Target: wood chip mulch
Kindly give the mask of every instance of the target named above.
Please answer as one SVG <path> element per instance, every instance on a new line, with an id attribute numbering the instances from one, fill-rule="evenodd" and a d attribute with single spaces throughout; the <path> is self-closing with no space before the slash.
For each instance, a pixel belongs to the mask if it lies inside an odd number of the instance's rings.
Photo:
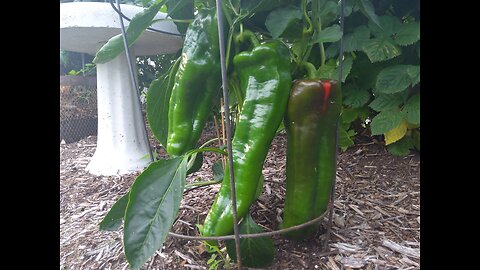
<path id="1" fill-rule="evenodd" d="M 372 143 L 352 147 L 338 156 L 335 205 L 331 238 L 329 244 L 330 252 L 325 254 L 322 248 L 325 237 L 326 218 L 313 239 L 301 241 L 288 240 L 278 235 L 273 237 L 276 249 L 274 262 L 268 269 L 420 269 L 420 153 L 413 153 L 405 157 L 396 157 L 387 153 L 384 146 Z M 78 142 L 60 145 L 60 269 L 128 269 L 122 247 L 122 230 L 111 232 L 99 231 L 98 225 L 115 201 L 128 191 L 139 172 L 120 176 L 95 176 L 84 170 L 96 148 L 96 137 L 92 136 Z M 252 208 L 253 218 L 266 230 L 276 230 L 281 220 L 284 194 L 286 134 L 280 133 L 273 141 L 263 169 L 265 180 L 264 191 Z M 208 261 L 211 256 L 200 241 L 191 241 L 168 237 L 161 250 L 149 259 L 141 269 L 209 269 Z M 177 220 L 171 231 L 182 234 L 199 235 L 195 224 L 202 224 L 220 185 L 211 185 L 185 193 Z M 188 176 L 186 182 L 205 181 L 212 179 L 212 164 L 220 158 L 217 154 L 206 153 L 201 170 Z M 212 131 L 202 136 L 203 141 L 216 136 Z M 225 265 L 220 264 L 218 270 L 234 266 L 232 262 Z M 160 147 L 152 140 L 160 156 L 165 156 Z"/>

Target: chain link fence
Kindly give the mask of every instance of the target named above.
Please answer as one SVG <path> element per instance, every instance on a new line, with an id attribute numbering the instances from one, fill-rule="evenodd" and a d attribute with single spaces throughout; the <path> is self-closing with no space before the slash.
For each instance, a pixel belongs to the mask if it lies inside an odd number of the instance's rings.
<path id="1" fill-rule="evenodd" d="M 60 76 L 60 142 L 71 143 L 75 142 L 92 135 L 97 135 L 97 102 L 96 81 L 96 77 L 66 76 Z"/>

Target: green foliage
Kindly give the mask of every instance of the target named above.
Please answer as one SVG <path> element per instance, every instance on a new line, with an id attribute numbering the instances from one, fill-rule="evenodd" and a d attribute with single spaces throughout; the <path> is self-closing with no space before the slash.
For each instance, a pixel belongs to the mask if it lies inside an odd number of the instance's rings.
<path id="1" fill-rule="evenodd" d="M 123 236 L 125 255 L 131 269 L 139 269 L 157 249 L 161 247 L 177 215 L 183 195 L 186 173 L 187 159 L 182 157 L 166 160 L 160 160 L 153 163 L 137 177 L 130 190 L 128 204 L 125 212 Z"/>
<path id="2" fill-rule="evenodd" d="M 266 267 L 272 263 L 274 258 L 274 252 L 275 250 L 273 240 L 269 237 L 260 237 L 258 238 L 248 238 L 240 239 L 240 250 L 242 266 L 257 268 Z M 263 232 L 263 230 L 253 219 L 249 213 L 239 225 L 239 234 L 250 234 Z M 232 260 L 237 260 L 235 245 L 235 240 L 227 240 L 225 243 L 227 251 Z"/>
<path id="3" fill-rule="evenodd" d="M 343 151 L 353 144 L 353 137 L 359 132 L 358 127 L 369 128 L 372 135 L 383 135 L 388 138 L 387 147 L 390 153 L 397 155 L 406 155 L 412 147 L 419 148 L 420 118 L 420 34 L 419 2 L 415 1 L 385 1 L 354 0 L 345 2 L 345 29 L 343 34 L 344 64 L 350 56 L 354 60 L 342 90 L 344 111 L 342 112 L 341 125 L 339 132 L 339 146 Z M 338 61 L 338 42 L 326 43 L 325 58 L 325 65 L 320 68 L 321 72 L 333 77 L 335 71 L 333 62 Z M 325 29 L 337 23 L 321 26 Z M 370 124 L 365 123 L 365 119 L 370 119 Z"/>
<path id="4" fill-rule="evenodd" d="M 408 136 L 406 136 L 394 143 L 387 146 L 388 152 L 396 156 L 405 156 L 409 154 L 410 153 L 410 149 L 414 147 L 414 143 L 412 137 Z"/>
<path id="5" fill-rule="evenodd" d="M 153 81 L 152 82 L 147 93 L 146 110 L 146 115 L 152 132 L 156 139 L 166 148 L 166 144 L 168 131 L 168 117 L 169 103 L 174 81 L 174 76 L 180 61 L 177 59 L 176 63 L 165 73 Z"/>
<path id="6" fill-rule="evenodd" d="M 205 246 L 207 252 L 211 254 L 210 258 L 206 261 L 209 266 L 209 270 L 214 270 L 219 269 L 219 268 L 222 264 L 225 266 L 229 264 L 229 260 L 224 256 L 224 252 L 221 251 L 218 246 L 214 245 L 211 244 L 206 241 L 202 241 Z M 197 225 L 197 228 L 198 226 L 201 231 L 201 226 Z"/>
<path id="7" fill-rule="evenodd" d="M 277 38 L 281 36 L 286 30 L 290 25 L 290 27 L 301 20 L 302 16 L 302 12 L 298 7 L 291 5 L 282 7 L 276 9 L 269 13 L 266 19 L 265 25 L 267 29 L 272 35 L 273 38 Z"/>
<path id="8" fill-rule="evenodd" d="M 391 130 L 400 124 L 404 117 L 400 110 L 384 110 L 386 111 L 382 111 L 373 118 L 371 124 L 371 131 L 372 135 L 380 135 L 385 133 L 390 130 Z"/>
<path id="9" fill-rule="evenodd" d="M 213 178 L 215 181 L 219 181 L 223 179 L 224 175 L 224 171 L 222 166 L 222 162 L 221 160 L 217 160 L 212 166 Z"/>
<path id="10" fill-rule="evenodd" d="M 304 75 L 299 67 L 305 61 L 311 62 L 316 68 L 316 75 L 322 78 L 338 79 L 339 65 L 342 60 L 342 109 L 338 134 L 338 145 L 342 151 L 355 144 L 355 136 L 369 134 L 373 136 L 383 136 L 388 151 L 393 155 L 407 156 L 412 148 L 420 150 L 420 22 L 418 1 L 402 0 L 373 1 L 369 0 L 345 0 L 345 27 L 342 32 L 338 24 L 339 2 L 335 0 L 313 1 L 303 1 L 276 0 L 246 1 L 232 0 L 223 2 L 225 15 L 230 26 L 226 31 L 227 55 L 232 56 L 240 50 L 235 43 L 234 36 L 244 29 L 252 30 L 260 40 L 280 39 L 290 47 L 294 71 L 298 78 Z M 99 225 L 101 230 L 116 230 L 124 219 L 123 241 L 126 258 L 132 269 L 139 269 L 155 251 L 161 247 L 177 215 L 185 186 L 185 176 L 202 166 L 202 150 L 226 154 L 217 148 L 205 148 L 201 150 L 194 150 L 181 157 L 154 162 L 138 176 L 129 192 L 118 200 Z M 144 65 L 143 76 L 149 88 L 147 95 L 147 118 L 154 135 L 165 146 L 166 140 L 168 103 L 176 67 L 172 62 L 177 56 L 157 58 L 161 65 L 153 67 L 147 59 L 139 59 L 140 66 Z M 214 1 L 173 0 L 155 1 L 136 1 L 150 8 L 133 18 L 127 33 L 131 45 L 150 23 L 158 10 L 166 11 L 171 17 L 188 21 L 199 6 L 213 5 Z M 272 263 L 274 248 L 270 238 L 254 238 L 241 240 L 242 260 L 245 266 L 262 267 Z M 121 35 L 111 39 L 97 55 L 98 63 L 107 61 L 122 51 Z M 210 246 L 211 256 L 207 263 L 211 270 L 229 266 L 229 259 L 217 246 Z M 241 108 L 242 93 L 235 89 L 237 83 L 230 74 L 231 103 L 233 110 L 232 115 Z M 262 232 L 261 228 L 248 215 L 240 225 L 240 232 L 245 233 Z M 223 169 L 220 160 L 212 165 L 214 181 L 223 180 Z M 226 247 L 227 253 L 234 259 L 235 253 L 230 240 Z M 343 35 L 344 50 L 342 57 L 338 55 L 340 41 Z M 180 28 L 188 26 L 184 21 L 176 24 Z M 257 196 L 262 192 L 262 184 L 257 187 Z"/>
<path id="11" fill-rule="evenodd" d="M 408 87 L 413 84 L 416 78 L 419 73 L 419 69 L 415 69 L 414 70 L 414 66 L 404 65 L 396 65 L 392 66 L 389 66 L 381 71 L 378 75 L 376 83 L 376 90 L 381 93 L 391 94 L 404 91 Z M 408 72 L 409 69 L 415 71 Z M 412 76 L 416 76 L 413 79 Z"/>
<path id="12" fill-rule="evenodd" d="M 127 206 L 128 201 L 129 193 L 127 193 L 124 195 L 119 199 L 117 201 L 112 207 L 102 221 L 100 222 L 99 227 L 100 230 L 109 231 L 114 231 L 118 229 L 122 223 L 125 214 L 125 210 Z"/>
<path id="13" fill-rule="evenodd" d="M 167 0 L 165 4 L 167 8 L 166 12 L 167 12 L 169 16 L 175 20 L 189 20 L 193 19 L 194 13 L 194 5 L 192 0 Z M 185 34 L 188 27 L 188 23 L 173 21 L 176 25 L 179 32 Z"/>
<path id="14" fill-rule="evenodd" d="M 333 25 L 328 27 L 320 31 L 317 35 L 316 40 L 315 38 L 315 43 L 328 42 L 335 42 L 341 39 L 342 35 L 341 29 L 339 25 L 335 24 Z"/>
<path id="15" fill-rule="evenodd" d="M 133 45 L 140 36 L 151 24 L 155 16 L 163 5 L 164 1 L 158 0 L 152 5 L 143 11 L 140 12 L 134 16 L 132 18 L 129 25 L 126 30 L 126 39 L 129 47 Z M 95 58 L 93 59 L 93 63 L 98 64 L 109 62 L 125 50 L 122 34 L 118 34 L 110 39 L 106 44 L 102 46 L 96 54 Z"/>

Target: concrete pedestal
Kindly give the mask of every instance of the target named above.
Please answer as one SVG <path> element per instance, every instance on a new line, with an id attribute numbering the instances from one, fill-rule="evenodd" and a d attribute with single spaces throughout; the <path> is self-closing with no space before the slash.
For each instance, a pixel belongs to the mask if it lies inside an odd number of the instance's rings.
<path id="1" fill-rule="evenodd" d="M 149 150 L 149 145 L 146 139 L 141 110 L 135 91 L 138 91 L 132 84 L 125 52 L 109 62 L 97 65 L 98 134 L 96 151 L 86 169 L 91 173 L 97 175 L 116 175 L 141 170 L 150 163 Z M 112 37 L 121 33 L 119 16 L 112 8 L 109 3 L 85 2 L 60 3 L 60 48 L 65 50 L 93 54 Z M 178 36 L 146 30 L 135 43 L 130 51 L 132 63 L 136 63 L 136 56 L 174 53 L 183 45 L 183 40 Z M 179 34 L 174 22 L 162 20 L 150 26 L 156 29 Z M 141 7 L 130 5 L 121 5 L 121 9 L 124 14 L 131 18 L 143 10 Z M 161 19 L 166 18 L 166 14 L 159 12 L 154 19 Z M 125 28 L 130 23 L 125 20 Z"/>
<path id="2" fill-rule="evenodd" d="M 97 65 L 97 86 L 98 128 L 97 147 L 95 153 L 87 167 L 86 170 L 95 175 L 109 175 L 122 174 L 140 170 L 147 166 L 150 162 L 148 141 L 145 140 L 146 136 L 140 107 L 135 92 L 139 90 L 133 88 L 131 83 L 127 60 L 125 53 L 123 53 L 111 61 L 106 63 Z M 132 63 L 135 63 L 135 58 L 132 54 Z"/>

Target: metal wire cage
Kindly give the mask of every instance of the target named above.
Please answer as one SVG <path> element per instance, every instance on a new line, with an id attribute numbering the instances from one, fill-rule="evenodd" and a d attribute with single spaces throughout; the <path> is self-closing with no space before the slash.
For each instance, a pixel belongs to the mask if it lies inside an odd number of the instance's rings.
<path id="1" fill-rule="evenodd" d="M 94 77 L 68 76 L 60 76 L 60 142 L 71 143 L 75 142 L 92 135 L 97 135 L 97 99 L 96 78 Z"/>

